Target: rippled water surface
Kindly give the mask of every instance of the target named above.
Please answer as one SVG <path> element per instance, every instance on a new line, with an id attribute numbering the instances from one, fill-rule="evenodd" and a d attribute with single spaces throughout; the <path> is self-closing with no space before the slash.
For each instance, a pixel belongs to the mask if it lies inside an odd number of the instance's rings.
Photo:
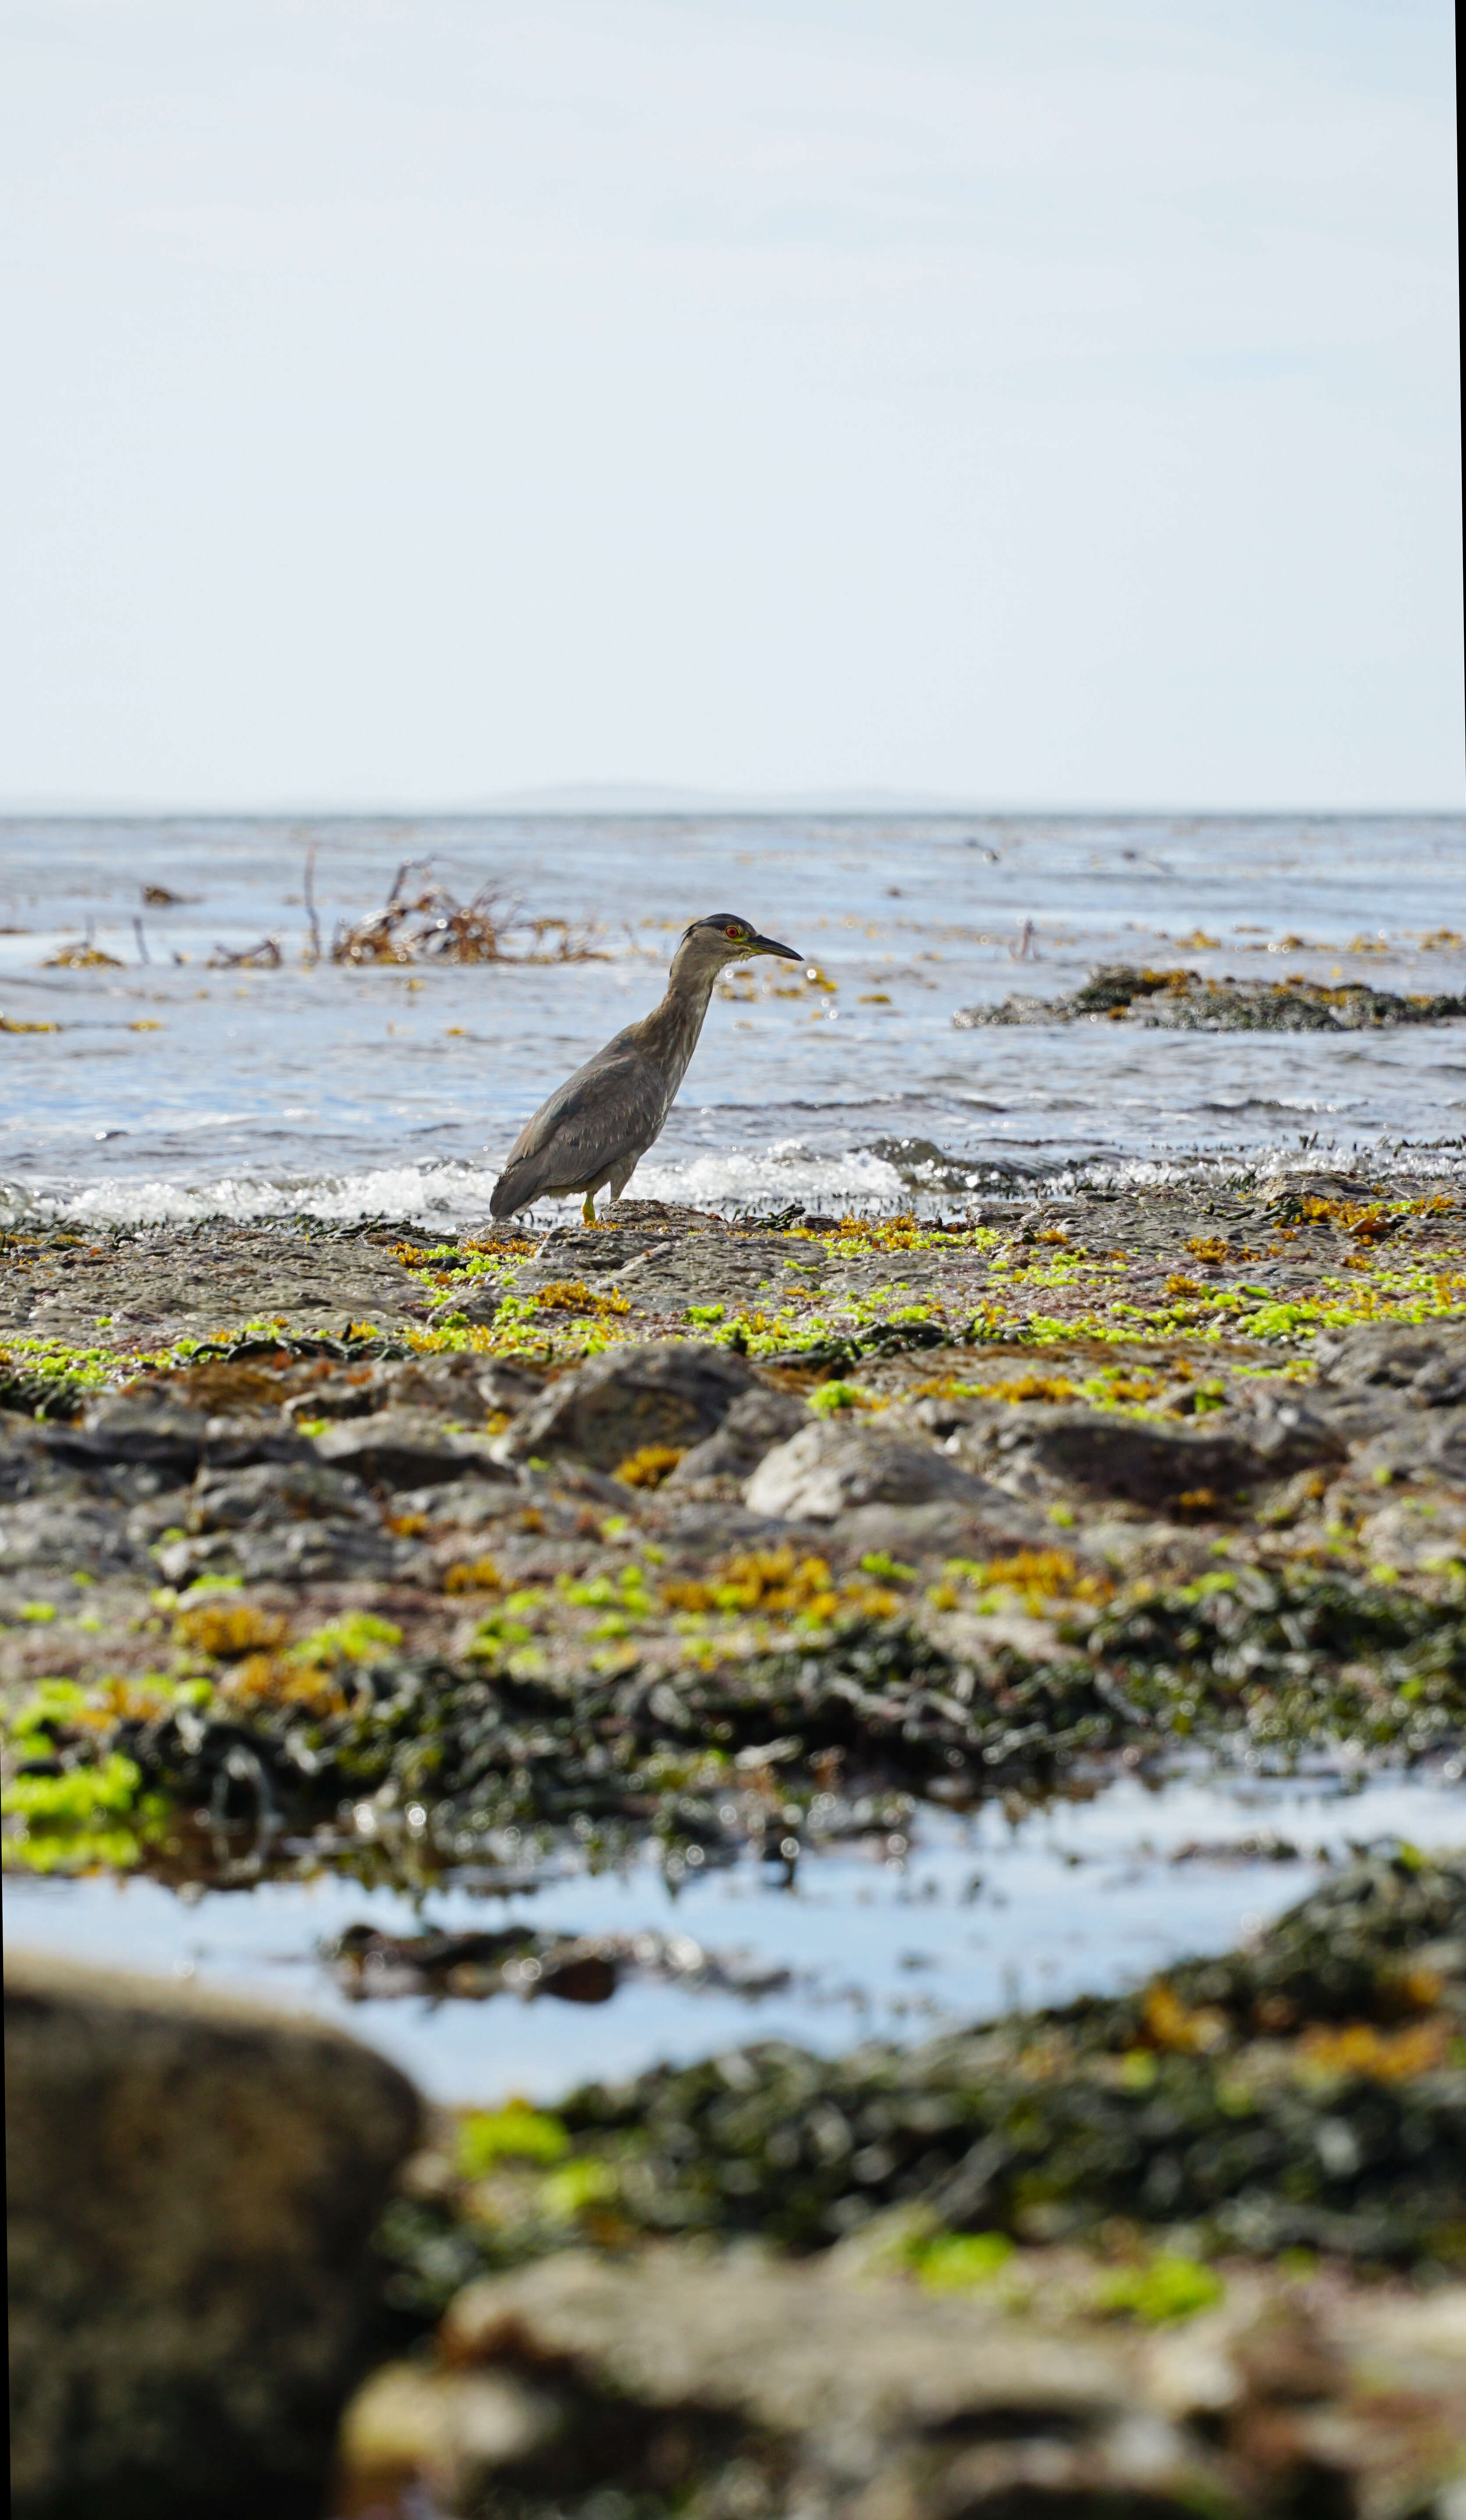
<path id="1" fill-rule="evenodd" d="M 636 1178 L 636 1193 L 730 1204 L 900 1200 L 913 1185 L 881 1142 L 927 1140 L 956 1164 L 925 1185 L 938 1195 L 1000 1164 L 1048 1176 L 1076 1164 L 1150 1165 L 1212 1155 L 1447 1141 L 1441 1162 L 1456 1163 L 1466 1126 L 1466 1023 L 1355 1034 L 1206 1035 L 1096 1022 L 1020 1030 L 953 1030 L 953 1010 L 1019 991 L 1059 995 L 1100 961 L 1183 963 L 1213 973 L 1361 977 L 1399 990 L 1466 989 L 1466 951 L 1439 933 L 1466 926 L 1466 819 L 788 819 L 772 817 L 61 823 L 0 825 L 0 1014 L 60 1029 L 0 1039 L 9 1083 L 0 1169 L 14 1202 L 39 1199 L 95 1219 L 290 1210 L 477 1218 L 509 1140 L 545 1092 L 613 1031 L 654 1003 L 675 935 L 692 916 L 730 907 L 801 949 L 833 990 L 765 965 L 756 1004 L 716 999 L 679 1105 Z M 605 960 L 356 969 L 305 960 L 304 863 L 311 846 L 324 933 L 380 906 L 402 860 L 423 859 L 461 897 L 487 883 L 534 916 L 569 920 Z M 88 933 L 118 968 L 45 968 Z M 210 968 L 268 937 L 279 944 L 278 968 Z M 148 884 L 186 896 L 170 909 L 143 905 Z"/>

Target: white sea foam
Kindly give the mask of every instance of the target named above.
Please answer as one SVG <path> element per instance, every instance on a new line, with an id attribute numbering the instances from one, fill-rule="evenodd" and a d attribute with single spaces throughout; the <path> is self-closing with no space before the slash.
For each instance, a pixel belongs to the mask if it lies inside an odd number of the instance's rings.
<path id="1" fill-rule="evenodd" d="M 498 1172 L 463 1161 L 439 1160 L 386 1165 L 314 1178 L 294 1174 L 277 1180 L 255 1175 L 223 1176 L 212 1181 L 135 1177 L 33 1190 L 16 1182 L 0 1185 L 0 1216 L 15 1222 L 27 1216 L 93 1226 L 190 1222 L 219 1216 L 245 1221 L 305 1214 L 344 1222 L 381 1214 L 460 1227 L 484 1220 Z M 628 1195 L 719 1210 L 791 1203 L 888 1206 L 904 1195 L 900 1177 L 889 1163 L 867 1152 L 824 1156 L 796 1142 L 784 1141 L 765 1149 L 649 1160 L 637 1171 Z M 562 1214 L 561 1203 L 545 1201 L 533 1211 L 536 1217 Z"/>
<path id="2" fill-rule="evenodd" d="M 1042 1187 L 1056 1194 L 1084 1186 L 1125 1189 L 1159 1187 L 1185 1180 L 1219 1183 L 1245 1176 L 1260 1184 L 1302 1180 L 1311 1175 L 1337 1176 L 1358 1169 L 1371 1176 L 1466 1180 L 1466 1140 L 1376 1143 L 1363 1147 L 1325 1143 L 1306 1147 L 1243 1145 L 1182 1151 L 1159 1158 L 1095 1159 L 1055 1172 Z"/>
<path id="3" fill-rule="evenodd" d="M 497 1175 L 493 1168 L 462 1160 L 442 1159 L 377 1166 L 318 1177 L 232 1175 L 206 1182 L 141 1176 L 33 1190 L 18 1182 L 0 1183 L 0 1224 L 67 1222 L 85 1227 L 195 1222 L 218 1216 L 244 1222 L 300 1215 L 346 1223 L 381 1215 L 457 1230 L 484 1223 Z M 762 1149 L 648 1159 L 634 1177 L 628 1195 L 722 1212 L 780 1208 L 799 1201 L 808 1208 L 880 1212 L 913 1204 L 913 1192 L 893 1165 L 868 1151 L 823 1152 L 787 1139 Z M 1154 1158 L 1100 1159 L 1072 1165 L 1021 1186 L 1025 1196 L 1060 1196 L 1088 1185 L 1123 1189 L 1159 1187 L 1187 1180 L 1214 1184 L 1245 1175 L 1262 1185 L 1349 1171 L 1361 1160 L 1372 1175 L 1466 1180 L 1466 1141 L 1426 1144 L 1397 1143 L 1359 1150 L 1335 1145 L 1193 1149 Z M 531 1212 L 535 1222 L 552 1222 L 568 1212 L 566 1204 L 545 1201 Z M 960 1202 L 939 1190 L 915 1199 L 927 1211 Z M 1010 1186 L 997 1182 L 976 1193 L 983 1198 L 1003 1193 Z"/>
<path id="4" fill-rule="evenodd" d="M 497 1172 L 464 1163 L 401 1163 L 312 1179 L 297 1175 L 280 1180 L 249 1176 L 226 1176 L 210 1182 L 127 1178 L 36 1192 L 15 1183 L 0 1185 L 0 1214 L 13 1219 L 28 1216 L 101 1227 L 112 1224 L 187 1223 L 219 1216 L 241 1221 L 305 1215 L 344 1222 L 381 1215 L 459 1226 L 484 1218 Z"/>
<path id="5" fill-rule="evenodd" d="M 687 1158 L 649 1156 L 638 1169 L 628 1194 L 714 1210 L 755 1205 L 781 1205 L 802 1199 L 808 1208 L 856 1202 L 882 1206 L 902 1195 L 904 1184 L 893 1164 L 863 1149 L 846 1153 L 818 1151 L 798 1140 L 783 1140 L 764 1149 L 742 1148 L 723 1154 L 700 1154 Z"/>

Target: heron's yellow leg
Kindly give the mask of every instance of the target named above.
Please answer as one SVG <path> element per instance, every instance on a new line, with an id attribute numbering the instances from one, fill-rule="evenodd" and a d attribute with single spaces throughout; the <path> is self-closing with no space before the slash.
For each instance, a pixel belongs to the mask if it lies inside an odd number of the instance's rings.
<path id="1" fill-rule="evenodd" d="M 586 1192 L 582 1207 L 582 1221 L 588 1227 L 594 1227 L 597 1221 L 594 1204 L 594 1196 L 592 1192 Z"/>

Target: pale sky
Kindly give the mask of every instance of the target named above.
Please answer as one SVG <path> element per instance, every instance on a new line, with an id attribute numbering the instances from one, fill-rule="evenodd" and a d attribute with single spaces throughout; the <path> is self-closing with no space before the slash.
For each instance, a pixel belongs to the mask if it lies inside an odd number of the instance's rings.
<path id="1" fill-rule="evenodd" d="M 883 788 L 1013 805 L 1458 806 L 1463 792 L 1452 20 L 1445 0 L 0 0 L 0 799 L 190 808 L 463 806 L 545 783 L 642 782 L 749 792 Z"/>

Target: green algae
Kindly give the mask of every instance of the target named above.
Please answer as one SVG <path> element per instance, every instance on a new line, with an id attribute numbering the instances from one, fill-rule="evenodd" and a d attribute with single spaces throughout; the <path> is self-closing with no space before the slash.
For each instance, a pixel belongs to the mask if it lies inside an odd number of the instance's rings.
<path id="1" fill-rule="evenodd" d="M 1224 2296 L 1225 2287 L 1214 2270 L 1192 2258 L 1170 2252 L 1158 2252 L 1138 2265 L 1122 2269 L 1105 2279 L 1098 2291 L 1098 2307 L 1112 2314 L 1129 2315 L 1148 2326 L 1175 2322 L 1217 2305 Z"/>
<path id="2" fill-rule="evenodd" d="M 383 1659 L 403 1642 L 401 1628 L 369 1611 L 347 1611 L 326 1622 L 291 1646 L 292 1657 L 303 1666 L 330 1670 L 339 1664 L 367 1665 Z"/>
<path id="3" fill-rule="evenodd" d="M 982 1259 L 988 1275 L 985 1291 L 962 1301 L 915 1293 L 893 1279 L 873 1289 L 804 1289 L 770 1310 L 731 1309 L 725 1299 L 682 1307 L 682 1329 L 759 1359 L 838 1373 L 874 1357 L 896 1357 L 924 1346 L 1012 1344 L 1047 1349 L 1075 1339 L 1144 1346 L 1183 1339 L 1299 1350 L 1320 1333 L 1370 1321 L 1414 1324 L 1466 1311 L 1466 1267 L 1458 1247 L 1392 1263 L 1374 1248 L 1407 1224 L 1440 1225 L 1455 1206 L 1442 1195 L 1347 1200 L 1281 1194 L 1266 1211 L 1239 1215 L 1249 1232 L 1281 1235 L 1267 1256 L 1286 1259 L 1298 1230 L 1321 1221 L 1355 1245 L 1345 1267 L 1319 1272 L 1316 1249 L 1295 1253 L 1306 1285 L 1278 1288 L 1179 1274 L 1164 1299 L 1132 1300 L 1126 1282 L 1141 1259 L 1123 1251 L 1092 1251 L 1060 1227 L 1021 1218 L 1015 1242 L 988 1226 L 930 1226 L 910 1216 L 841 1220 L 831 1229 L 784 1231 L 789 1245 L 817 1244 L 833 1266 L 905 1255 Z M 435 1301 L 491 1281 L 501 1297 L 491 1325 L 449 1323 L 389 1333 L 365 1321 L 340 1340 L 291 1331 L 283 1316 L 255 1317 L 214 1338 L 180 1337 L 166 1347 L 9 1336 L 0 1352 L 0 1405 L 73 1411 L 79 1396 L 137 1372 L 163 1372 L 204 1362 L 334 1357 L 345 1362 L 453 1352 L 564 1366 L 623 1341 L 666 1335 L 665 1324 L 631 1316 L 625 1296 L 573 1282 L 520 1291 L 517 1271 L 533 1247 L 522 1239 L 491 1245 L 422 1242 L 389 1245 L 412 1281 Z M 1143 1245 L 1175 1201 L 1138 1198 L 1130 1221 Z M 357 1238 L 300 1221 L 290 1229 L 307 1241 Z M 1187 1248 L 1235 1259 L 1218 1238 L 1192 1235 Z M 55 1398 L 28 1389 L 31 1375 L 57 1386 Z M 1233 1194 L 1257 1189 L 1252 1175 L 1226 1186 Z M 391 1230 L 362 1228 L 380 1241 Z"/>
<path id="4" fill-rule="evenodd" d="M 0 1408 L 41 1418 L 74 1418 L 88 1400 L 140 1374 L 164 1375 L 210 1363 L 272 1362 L 281 1367 L 306 1360 L 326 1359 L 344 1365 L 405 1358 L 407 1344 L 368 1324 L 356 1325 L 348 1335 L 335 1338 L 291 1331 L 282 1319 L 249 1321 L 228 1334 L 206 1340 L 183 1334 L 165 1347 L 81 1347 L 56 1337 L 33 1337 L 8 1333 L 0 1344 Z"/>
<path id="5" fill-rule="evenodd" d="M 464 2177 L 477 2179 L 501 2159 L 527 2161 L 543 2167 L 557 2165 L 570 2150 L 571 2138 L 562 2120 L 550 2113 L 537 2110 L 517 2099 L 495 2112 L 470 2112 L 458 2121 L 457 2156 Z"/>
<path id="6" fill-rule="evenodd" d="M 1466 1736 L 1466 1575 L 1451 1566 L 1427 1595 L 1338 1567 L 1220 1565 L 1191 1583 L 1108 1585 L 1057 1551 L 952 1567 L 927 1598 L 912 1591 L 913 1571 L 880 1559 L 839 1591 L 821 1561 L 776 1552 L 734 1562 L 724 1580 L 665 1582 L 653 1563 L 509 1591 L 478 1619 L 462 1659 L 403 1652 L 396 1623 L 346 1612 L 292 1644 L 262 1633 L 248 1603 L 211 1610 L 190 1594 L 180 1614 L 177 1672 L 150 1691 L 108 1682 L 48 1709 L 51 1752 L 70 1774 L 119 1754 L 177 1812 L 205 1804 L 244 1821 L 267 1804 L 299 1827 L 335 1822 L 342 1808 L 369 1799 L 372 1828 L 391 1831 L 411 1805 L 428 1841 L 460 1854 L 504 1828 L 606 1830 L 617 1843 L 660 1842 L 669 1858 L 761 1842 L 768 1815 L 758 1789 L 728 1778 L 731 1763 L 781 1743 L 779 1843 L 818 1839 L 834 1761 L 845 1798 L 933 1787 L 976 1800 L 1001 1783 L 1049 1781 L 1081 1756 L 1181 1739 L 1283 1760 L 1347 1741 L 1400 1759 L 1446 1750 Z M 997 1625 L 982 1659 L 943 1643 L 940 1613 L 965 1599 Z M 1009 1642 L 1001 1622 L 1012 1607 L 1050 1616 L 1056 1645 L 1036 1660 Z"/>
<path id="7" fill-rule="evenodd" d="M 8 1338 L 0 1346 L 0 1409 L 40 1418 L 69 1419 L 79 1415 L 87 1397 L 107 1385 L 116 1367 L 113 1352 L 94 1348 L 81 1350 L 55 1339 Z"/>
<path id="8" fill-rule="evenodd" d="M 133 1870 L 143 1860 L 147 1838 L 166 1817 L 165 1799 L 144 1791 L 143 1774 L 136 1762 L 115 1748 L 83 1761 L 63 1761 L 56 1750 L 84 1705 L 84 1693 L 64 1682 L 43 1683 L 7 1726 L 10 1775 L 0 1793 L 0 1815 L 13 1824 L 12 1844 L 23 1856 L 24 1869 L 43 1874 Z"/>

